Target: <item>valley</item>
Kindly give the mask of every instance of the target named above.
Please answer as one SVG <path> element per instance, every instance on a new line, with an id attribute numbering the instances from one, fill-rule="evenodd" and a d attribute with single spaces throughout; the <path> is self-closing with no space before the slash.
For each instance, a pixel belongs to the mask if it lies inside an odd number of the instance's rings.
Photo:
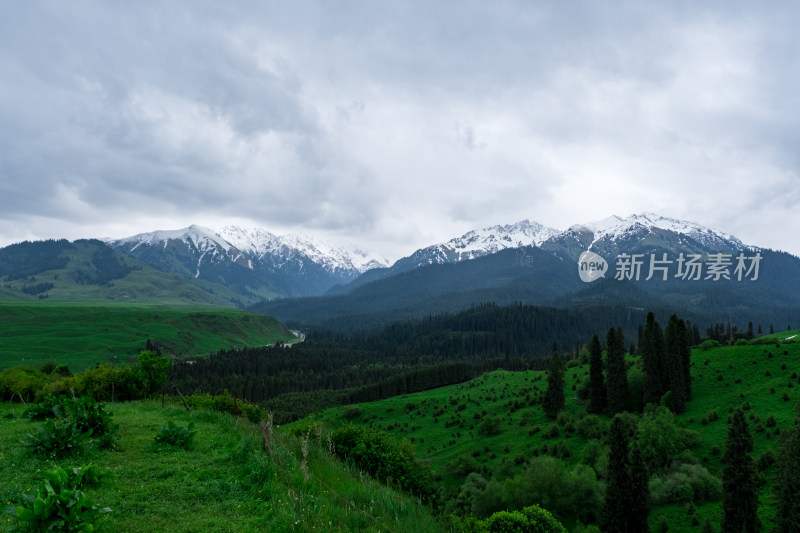
<path id="1" fill-rule="evenodd" d="M 135 531 L 135 517 L 144 516 L 169 530 L 167 505 L 173 508 L 186 528 L 302 530 L 487 531 L 503 520 L 529 520 L 517 512 L 539 503 L 570 531 L 581 533 L 610 527 L 612 505 L 638 510 L 651 531 L 717 531 L 730 511 L 725 457 L 739 416 L 754 442 L 744 454 L 752 464 L 756 515 L 766 528 L 780 517 L 787 482 L 780 473 L 792 467 L 782 449 L 800 430 L 795 424 L 800 366 L 800 258 L 785 253 L 746 245 L 736 238 L 689 222 L 644 214 L 577 225 L 561 232 L 530 221 L 472 231 L 451 241 L 423 248 L 391 264 L 370 253 L 252 229 L 229 227 L 219 231 L 199 227 L 147 233 L 112 242 L 95 240 L 23 242 L 0 249 L 0 392 L 7 421 L 0 428 L 0 438 L 18 470 L 5 498 L 16 502 L 45 466 L 81 465 L 85 460 L 119 473 L 120 480 L 92 492 L 118 513 L 99 519 L 100 530 Z M 119 416 L 118 452 L 101 451 L 91 434 L 80 435 L 61 422 L 39 425 L 23 416 L 25 407 L 72 397 L 98 400 Z M 157 430 L 186 435 L 195 427 L 197 447 L 172 452 L 162 466 L 153 466 L 152 436 Z M 61 442 L 58 431 L 73 431 L 80 457 L 67 450 L 61 460 L 33 455 L 20 441 Z M 580 278 L 578 258 L 587 249 L 607 264 L 608 276 L 588 282 Z M 620 269 L 626 258 L 639 258 L 644 266 L 641 278 Z M 680 270 L 688 257 L 704 275 L 688 278 Z M 650 495 L 646 504 L 613 500 L 633 493 Z M 736 253 L 750 261 L 751 269 L 734 270 Z M 214 468 L 213 457 L 233 465 L 229 474 Z M 210 502 L 215 491 L 226 495 L 199 511 L 195 502 Z M 640 486 L 617 493 L 620 478 Z M 259 465 L 244 485 L 240 480 L 251 463 Z M 216 521 L 219 512 L 235 517 L 229 525 Z M 139 486 L 134 483 L 136 469 L 147 472 Z M 164 506 L 149 496 L 151 491 L 165 495 Z"/>

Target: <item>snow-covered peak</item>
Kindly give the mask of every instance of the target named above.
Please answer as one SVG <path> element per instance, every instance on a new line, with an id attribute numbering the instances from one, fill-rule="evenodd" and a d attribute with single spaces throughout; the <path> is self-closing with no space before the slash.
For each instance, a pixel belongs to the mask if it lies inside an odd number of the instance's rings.
<path id="1" fill-rule="evenodd" d="M 506 248 L 514 248 L 533 245 L 537 246 L 557 234 L 557 230 L 543 226 L 537 222 L 531 222 L 527 219 L 514 224 L 504 225 L 498 225 L 470 231 L 460 237 L 452 239 L 440 245 L 455 250 L 460 254 L 477 256 L 496 252 Z"/>
<path id="2" fill-rule="evenodd" d="M 340 268 L 357 270 L 362 273 L 372 268 L 385 267 L 389 265 L 388 259 L 379 255 L 367 252 L 359 248 L 345 244 L 319 240 L 308 235 L 298 234 L 283 235 L 284 242 L 304 253 L 312 259 L 333 264 Z"/>
<path id="3" fill-rule="evenodd" d="M 230 225 L 222 228 L 217 234 L 220 238 L 224 239 L 243 252 L 262 256 L 267 253 L 271 253 L 280 248 L 280 238 L 274 234 L 262 228 L 243 228 L 238 226 Z"/>
<path id="4" fill-rule="evenodd" d="M 215 247 L 218 247 L 227 252 L 231 249 L 231 244 L 211 229 L 196 225 L 190 225 L 189 227 L 176 230 L 159 230 L 152 232 L 139 234 L 129 237 L 112 241 L 116 244 L 124 244 L 133 245 L 130 249 L 134 249 L 141 244 L 145 244 L 153 246 L 162 243 L 166 246 L 169 241 L 176 240 L 182 241 L 193 246 L 202 251 Z"/>
<path id="5" fill-rule="evenodd" d="M 709 246 L 717 245 L 724 241 L 741 248 L 745 247 L 739 239 L 731 235 L 711 229 L 696 223 L 663 216 L 649 212 L 638 214 L 633 214 L 625 218 L 614 215 L 599 221 L 571 226 L 568 231 L 582 231 L 589 230 L 594 234 L 593 242 L 605 239 L 616 240 L 624 235 L 641 228 L 650 229 L 655 228 L 689 236 L 704 245 Z"/>
<path id="6" fill-rule="evenodd" d="M 372 268 L 385 267 L 390 263 L 384 258 L 351 246 L 323 241 L 309 235 L 301 234 L 293 234 L 278 236 L 262 228 L 243 228 L 235 226 L 227 226 L 218 232 L 220 236 L 226 239 L 240 250 L 262 257 L 267 254 L 284 256 L 288 254 L 293 255 L 303 255 L 312 261 L 329 269 L 352 270 L 362 273 Z"/>

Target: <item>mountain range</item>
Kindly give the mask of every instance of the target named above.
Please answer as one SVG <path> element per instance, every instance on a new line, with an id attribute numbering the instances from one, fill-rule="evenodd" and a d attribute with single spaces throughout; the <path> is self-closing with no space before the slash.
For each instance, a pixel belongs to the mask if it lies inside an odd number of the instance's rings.
<path id="1" fill-rule="evenodd" d="M 449 241 L 422 248 L 394 262 L 352 246 L 328 243 L 303 235 L 276 235 L 262 228 L 225 227 L 217 230 L 195 226 L 173 231 L 156 231 L 103 242 L 108 251 L 98 252 L 100 241 L 82 241 L 89 255 L 79 260 L 75 245 L 54 240 L 49 247 L 25 242 L 0 249 L 0 274 L 5 280 L 0 297 L 29 298 L 75 294 L 61 287 L 71 281 L 86 284 L 86 279 L 94 279 L 97 293 L 117 291 L 107 299 L 158 298 L 155 290 L 127 293 L 120 287 L 136 287 L 124 281 L 131 275 L 146 275 L 152 285 L 173 287 L 171 299 L 190 294 L 189 300 L 254 308 L 297 326 L 367 324 L 440 312 L 451 312 L 488 301 L 500 304 L 518 302 L 561 307 L 596 305 L 655 306 L 728 319 L 757 314 L 767 320 L 798 320 L 796 310 L 800 305 L 800 257 L 747 245 L 734 236 L 693 223 L 644 212 L 624 218 L 613 216 L 597 222 L 578 224 L 561 231 L 528 220 L 470 231 Z M 597 261 L 591 268 L 602 268 L 592 283 L 582 282 L 578 262 L 588 250 Z M 110 265 L 115 274 L 110 277 L 101 271 Z M 62 276 L 51 267 L 66 268 Z"/>

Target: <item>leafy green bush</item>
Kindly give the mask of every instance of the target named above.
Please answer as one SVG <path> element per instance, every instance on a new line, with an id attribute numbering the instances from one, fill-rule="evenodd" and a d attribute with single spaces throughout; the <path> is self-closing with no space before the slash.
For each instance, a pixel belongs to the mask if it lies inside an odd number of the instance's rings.
<path id="1" fill-rule="evenodd" d="M 336 455 L 346 461 L 350 461 L 380 481 L 395 484 L 401 488 L 428 501 L 434 501 L 436 495 L 433 488 L 432 477 L 429 467 L 417 461 L 410 442 L 404 441 L 398 444 L 390 434 L 368 428 L 362 428 L 350 424 L 337 429 L 331 436 Z"/>
<path id="2" fill-rule="evenodd" d="M 22 399 L 26 402 L 30 402 L 34 400 L 38 392 L 46 383 L 49 379 L 47 375 L 37 369 L 25 367 L 13 367 L 0 372 L 0 400 L 5 401 L 18 401 Z"/>
<path id="3" fill-rule="evenodd" d="M 652 476 L 649 486 L 653 503 L 659 505 L 673 503 L 680 503 L 697 502 L 718 500 L 722 495 L 722 484 L 720 479 L 714 476 L 703 466 L 683 464 L 661 475 Z"/>
<path id="4" fill-rule="evenodd" d="M 491 533 L 568 533 L 562 524 L 555 519 L 551 513 L 537 505 L 532 505 L 534 506 L 526 507 L 520 511 L 500 511 L 494 514 L 484 521 L 482 525 Z"/>
<path id="5" fill-rule="evenodd" d="M 66 469 L 57 467 L 53 470 L 41 472 L 44 478 L 43 486 L 34 493 L 22 493 L 22 503 L 14 508 L 16 523 L 13 531 L 94 531 L 94 523 L 99 516 L 111 512 L 109 508 L 99 508 L 85 494 L 83 490 L 85 486 L 98 485 L 105 476 L 94 464 Z"/>
<path id="6" fill-rule="evenodd" d="M 193 422 L 190 422 L 187 426 L 183 427 L 178 426 L 172 419 L 166 424 L 161 426 L 158 432 L 154 438 L 154 445 L 162 444 L 178 448 L 191 449 L 196 433 Z"/>
<path id="7" fill-rule="evenodd" d="M 267 419 L 267 413 L 263 408 L 239 398 L 235 398 L 226 388 L 219 394 L 214 395 L 208 394 L 193 394 L 185 398 L 187 405 L 194 409 L 204 409 L 222 412 L 226 412 L 238 416 L 243 415 L 252 422 L 256 423 Z"/>
<path id="8" fill-rule="evenodd" d="M 484 416 L 478 426 L 477 430 L 478 434 L 483 435 L 499 435 L 502 431 L 502 419 L 490 416 Z"/>
<path id="9" fill-rule="evenodd" d="M 577 423 L 577 430 L 580 435 L 584 436 L 587 440 L 596 439 L 602 439 L 606 433 L 607 429 L 598 416 L 594 415 L 588 415 Z"/>
<path id="10" fill-rule="evenodd" d="M 540 456 L 532 459 L 526 469 L 520 474 L 503 482 L 499 488 L 502 498 L 502 508 L 519 509 L 535 502 L 554 512 L 560 516 L 573 516 L 587 522 L 595 521 L 602 504 L 602 492 L 594 470 L 590 467 L 580 464 L 568 469 L 564 462 L 556 458 Z"/>
<path id="11" fill-rule="evenodd" d="M 28 408 L 24 414 L 32 420 L 53 419 L 58 419 L 59 421 L 40 429 L 37 434 L 41 437 L 41 442 L 45 443 L 49 440 L 45 435 L 54 433 L 64 434 L 77 432 L 81 434 L 85 434 L 82 438 L 92 437 L 98 444 L 100 448 L 116 448 L 118 426 L 113 423 L 111 413 L 107 412 L 102 404 L 97 403 L 93 398 L 86 396 L 75 398 L 46 396 L 38 403 Z M 73 430 L 67 430 L 69 425 L 74 426 Z"/>
<path id="12" fill-rule="evenodd" d="M 23 416 L 32 420 L 44 420 L 60 416 L 59 411 L 65 399 L 62 397 L 58 397 L 49 395 L 42 398 L 38 403 L 30 405 L 23 413 Z"/>
<path id="13" fill-rule="evenodd" d="M 63 419 L 56 421 L 48 420 L 33 433 L 28 433 L 20 442 L 32 450 L 34 454 L 53 457 L 63 457 L 78 451 L 91 433 L 82 431 L 74 422 L 68 419 Z"/>

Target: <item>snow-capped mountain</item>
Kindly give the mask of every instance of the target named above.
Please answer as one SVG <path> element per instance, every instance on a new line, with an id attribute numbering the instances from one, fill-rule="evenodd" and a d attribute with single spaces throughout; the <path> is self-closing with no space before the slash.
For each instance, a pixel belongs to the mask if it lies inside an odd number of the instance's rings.
<path id="1" fill-rule="evenodd" d="M 653 233 L 659 230 L 665 231 L 691 238 L 704 248 L 722 251 L 732 248 L 741 250 L 746 247 L 739 239 L 731 235 L 708 228 L 696 223 L 662 216 L 652 213 L 642 213 L 623 218 L 615 215 L 599 221 L 575 225 L 562 233 L 567 235 L 578 233 L 591 232 L 593 236 L 592 241 L 586 249 L 590 249 L 598 243 L 605 241 L 618 242 L 633 234 L 648 233 Z"/>
<path id="2" fill-rule="evenodd" d="M 395 262 L 391 269 L 395 271 L 405 271 L 425 265 L 434 264 L 456 263 L 473 259 L 495 253 L 508 248 L 518 248 L 526 246 L 539 246 L 544 242 L 558 234 L 557 230 L 544 226 L 540 223 L 523 220 L 514 224 L 498 225 L 470 231 L 461 236 L 442 243 L 429 246 L 418 250 L 412 254 Z"/>
<path id="3" fill-rule="evenodd" d="M 362 273 L 373 268 L 380 268 L 388 265 L 388 261 L 384 258 L 375 254 L 371 254 L 358 248 L 344 246 L 318 240 L 311 236 L 307 235 L 290 234 L 282 236 L 278 236 L 262 228 L 244 228 L 236 226 L 225 226 L 216 235 L 222 238 L 240 250 L 260 258 L 270 255 L 288 258 L 298 255 L 303 256 L 331 271 L 350 271 Z"/>
<path id="4" fill-rule="evenodd" d="M 298 234 L 277 235 L 263 228 L 228 226 L 216 230 L 193 225 L 179 230 L 150 232 L 108 242 L 111 246 L 162 270 L 181 274 L 199 281 L 220 283 L 242 298 L 240 303 L 266 298 L 345 293 L 367 283 L 432 264 L 457 264 L 492 255 L 508 249 L 537 248 L 568 263 L 575 262 L 582 251 L 589 250 L 611 257 L 620 253 L 646 253 L 650 251 L 688 251 L 701 253 L 732 252 L 748 248 L 736 237 L 690 222 L 648 213 L 640 213 L 626 217 L 612 216 L 599 221 L 576 224 L 562 231 L 528 220 L 473 230 L 453 239 L 420 249 L 390 265 L 386 259 L 355 247 L 325 242 L 311 236 Z"/>
<path id="5" fill-rule="evenodd" d="M 329 290 L 326 298 L 273 302 L 258 306 L 257 310 L 303 327 L 309 324 L 348 328 L 357 323 L 378 324 L 438 313 L 455 312 L 487 301 L 503 306 L 514 302 L 559 308 L 575 306 L 591 307 L 617 306 L 642 309 L 678 310 L 702 321 L 727 320 L 795 323 L 800 315 L 800 257 L 745 245 L 736 237 L 694 223 L 646 213 L 574 225 L 559 232 L 529 221 L 472 231 L 442 244 L 422 248 L 385 269 L 370 270 L 352 282 Z M 581 276 L 580 255 L 590 249 L 607 263 L 604 275 L 590 283 Z M 622 253 L 639 260 L 626 273 Z M 686 258 L 700 256 L 691 268 Z M 729 270 L 721 254 L 730 254 Z"/>
<path id="6" fill-rule="evenodd" d="M 246 301 L 256 298 L 270 298 L 278 296 L 302 296 L 319 294 L 336 284 L 347 283 L 369 269 L 388 265 L 387 260 L 352 247 L 315 241 L 311 238 L 296 235 L 278 236 L 262 228 L 247 228 L 227 226 L 220 231 L 193 225 L 179 230 L 150 232 L 106 242 L 111 246 L 162 270 L 179 273 L 200 280 L 223 284 Z"/>

